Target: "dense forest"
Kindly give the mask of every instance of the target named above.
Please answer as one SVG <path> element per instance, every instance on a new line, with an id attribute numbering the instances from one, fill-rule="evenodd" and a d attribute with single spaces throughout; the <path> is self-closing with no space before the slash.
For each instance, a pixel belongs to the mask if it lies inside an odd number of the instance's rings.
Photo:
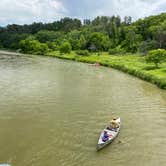
<path id="1" fill-rule="evenodd" d="M 0 27 L 0 48 L 11 49 L 17 50 L 24 53 L 28 53 L 43 54 L 50 50 L 54 51 L 59 50 L 86 50 L 94 52 L 103 51 L 108 51 L 113 54 L 118 53 L 122 53 L 129 52 L 133 53 L 138 52 L 145 54 L 150 50 L 161 48 L 166 49 L 166 14 L 164 13 L 156 16 L 152 16 L 132 22 L 132 19 L 129 15 L 122 19 L 118 16 L 111 16 L 113 17 L 105 16 L 99 16 L 92 20 L 86 19 L 82 21 L 78 19 L 73 19 L 67 17 L 55 22 L 51 23 L 34 23 L 30 25 L 18 25 L 14 24 L 4 27 Z"/>

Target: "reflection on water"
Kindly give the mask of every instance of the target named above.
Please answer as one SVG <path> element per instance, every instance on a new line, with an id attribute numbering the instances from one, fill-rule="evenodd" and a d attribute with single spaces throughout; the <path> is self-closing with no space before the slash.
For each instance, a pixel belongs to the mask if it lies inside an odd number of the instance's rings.
<path id="1" fill-rule="evenodd" d="M 100 68 L 93 67 L 86 64 L 67 61 L 47 57 L 19 56 L 13 56 L 1 55 L 0 62 L 0 133 L 0 163 L 9 163 L 13 166 L 46 166 L 75 166 L 79 165 L 84 166 L 111 166 L 109 165 L 120 166 L 124 165 L 131 166 L 147 166 L 166 165 L 166 160 L 165 156 L 166 152 L 166 132 L 165 128 L 166 124 L 166 91 L 163 91 L 148 83 L 109 68 L 100 67 Z M 122 120 L 122 126 L 121 131 L 118 137 L 111 145 L 99 152 L 96 152 L 96 145 L 100 133 L 110 119 L 114 114 L 120 116 Z"/>

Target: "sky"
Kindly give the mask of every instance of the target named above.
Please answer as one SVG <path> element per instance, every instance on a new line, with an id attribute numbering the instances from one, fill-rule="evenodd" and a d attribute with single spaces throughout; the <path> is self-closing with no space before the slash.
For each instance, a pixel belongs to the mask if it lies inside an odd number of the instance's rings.
<path id="1" fill-rule="evenodd" d="M 0 5 L 0 26 L 5 26 L 9 24 L 29 24 L 35 22 L 52 22 L 64 17 L 69 17 L 83 19 L 92 19 L 96 17 L 101 15 L 105 16 L 120 15 L 123 19 L 125 15 L 126 16 L 132 16 L 133 20 L 151 15 L 160 14 L 158 13 L 166 12 L 166 0 L 1 0 Z"/>

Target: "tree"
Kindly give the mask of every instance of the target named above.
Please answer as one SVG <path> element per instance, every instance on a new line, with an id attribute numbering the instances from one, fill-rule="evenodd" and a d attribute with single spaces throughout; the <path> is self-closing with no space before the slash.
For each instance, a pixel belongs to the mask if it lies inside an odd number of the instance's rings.
<path id="1" fill-rule="evenodd" d="M 80 27 L 81 29 L 82 24 L 80 20 L 78 19 L 72 19 L 68 17 L 64 17 L 66 18 L 62 18 L 59 22 L 60 26 L 60 29 L 64 31 L 65 32 L 70 32 L 72 30 L 77 29 L 77 31 Z"/>
<path id="2" fill-rule="evenodd" d="M 164 25 L 165 26 L 161 25 L 156 25 L 154 26 L 150 26 L 149 29 L 150 34 L 151 32 L 152 39 L 157 41 L 158 45 L 158 48 L 166 48 L 166 43 L 165 45 L 166 41 L 166 26 Z"/>
<path id="3" fill-rule="evenodd" d="M 81 46 L 80 45 L 79 41 L 81 33 L 81 31 L 75 30 L 71 31 L 71 32 L 67 34 L 67 39 L 70 43 L 72 47 L 73 50 L 79 50 Z"/>
<path id="4" fill-rule="evenodd" d="M 20 48 L 23 53 L 36 54 L 43 55 L 47 53 L 48 52 L 48 48 L 47 44 L 41 43 L 38 41 L 31 38 L 27 38 L 27 39 L 20 41 Z"/>
<path id="5" fill-rule="evenodd" d="M 143 41 L 139 44 L 138 51 L 141 53 L 143 53 L 143 55 L 146 55 L 148 51 L 149 52 L 150 50 L 157 49 L 157 44 L 158 46 L 157 41 L 153 40 L 146 40 L 148 41 Z"/>
<path id="6" fill-rule="evenodd" d="M 4 48 L 17 49 L 19 48 L 19 42 L 24 39 L 29 35 L 27 34 L 19 34 L 15 33 L 17 34 L 5 33 L 1 33 L 0 36 L 0 42 Z"/>
<path id="7" fill-rule="evenodd" d="M 42 31 L 37 32 L 36 37 L 36 39 L 43 43 L 45 43 L 49 41 L 53 42 L 54 41 L 55 41 L 57 36 L 56 33 L 57 32 L 45 30 L 40 30 Z"/>
<path id="8" fill-rule="evenodd" d="M 141 35 L 136 33 L 135 27 L 126 27 L 125 38 L 125 40 L 121 43 L 122 47 L 126 49 L 127 52 L 130 52 L 135 53 L 137 50 L 139 45 L 142 40 L 142 36 Z"/>
<path id="9" fill-rule="evenodd" d="M 108 35 L 103 34 L 103 33 L 98 32 L 94 32 L 90 35 L 87 45 L 88 45 L 88 49 L 92 51 L 108 51 L 110 45 L 110 41 Z"/>
<path id="10" fill-rule="evenodd" d="M 35 22 L 27 27 L 29 28 L 31 34 L 34 34 L 41 30 L 43 30 L 45 28 L 43 23 L 40 22 L 38 23 Z"/>
<path id="11" fill-rule="evenodd" d="M 49 23 L 33 23 L 29 25 L 18 25 L 14 24 L 4 27 L 0 27 L 0 41 L 1 47 L 12 49 L 19 49 L 19 44 L 21 40 L 25 40 L 29 36 L 33 36 L 27 45 L 34 42 L 35 47 L 42 44 L 47 44 L 51 50 L 58 50 L 63 43 L 67 41 L 71 44 L 73 50 L 79 50 L 88 49 L 92 51 L 107 51 L 110 49 L 115 49 L 120 48 L 124 49 L 128 52 L 134 53 L 138 50 L 145 53 L 150 50 L 160 48 L 166 49 L 166 13 L 155 16 L 145 17 L 144 19 L 140 19 L 132 23 L 132 18 L 128 16 L 125 17 L 123 22 L 119 16 L 98 16 L 92 20 L 85 19 L 83 25 L 79 19 L 74 19 L 66 17 L 60 20 Z M 36 42 L 40 42 L 37 45 Z M 32 52 L 35 50 L 32 48 Z"/>
<path id="12" fill-rule="evenodd" d="M 166 41 L 166 30 L 163 28 L 162 27 L 158 27 L 156 31 L 155 37 L 158 42 L 159 42 L 159 48 L 164 48 L 164 45 Z"/>
<path id="13" fill-rule="evenodd" d="M 71 31 L 71 32 L 67 34 L 67 39 L 71 44 L 73 50 L 76 50 L 85 49 L 86 45 L 86 40 L 84 36 L 81 31 L 75 30 Z"/>
<path id="14" fill-rule="evenodd" d="M 48 48 L 54 51 L 56 51 L 60 48 L 59 47 L 56 43 L 57 42 L 47 42 L 47 44 Z"/>
<path id="15" fill-rule="evenodd" d="M 164 49 L 156 49 L 158 50 L 153 50 L 149 51 L 148 55 L 146 57 L 146 62 L 149 63 L 154 63 L 156 67 L 157 68 L 158 68 L 158 64 L 163 62 L 166 61 L 166 50 Z"/>
<path id="16" fill-rule="evenodd" d="M 84 35 L 81 34 L 79 41 L 80 45 L 80 49 L 86 49 L 86 46 L 87 42 L 84 36 Z"/>
<path id="17" fill-rule="evenodd" d="M 124 19 L 124 24 L 126 25 L 130 25 L 132 22 L 132 17 L 130 16 L 125 16 Z"/>
<path id="18" fill-rule="evenodd" d="M 66 53 L 70 53 L 72 49 L 71 44 L 68 42 L 64 42 L 60 47 L 60 52 L 61 54 Z"/>
<path id="19" fill-rule="evenodd" d="M 90 25 L 91 24 L 91 20 L 89 19 L 84 19 L 83 22 L 84 25 Z"/>

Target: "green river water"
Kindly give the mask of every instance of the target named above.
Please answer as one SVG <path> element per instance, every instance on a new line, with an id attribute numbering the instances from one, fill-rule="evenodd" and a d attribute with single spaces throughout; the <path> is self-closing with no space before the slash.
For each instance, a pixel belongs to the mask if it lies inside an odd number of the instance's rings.
<path id="1" fill-rule="evenodd" d="M 153 85 L 118 71 L 109 68 L 101 67 L 94 67 L 87 64 L 76 62 L 61 60 L 52 57 L 4 55 L 0 55 L 0 163 L 7 163 L 13 166 L 159 166 L 157 165 L 166 166 L 166 91 L 161 90 Z M 122 120 L 122 126 L 120 134 L 114 142 L 100 152 L 96 152 L 96 145 L 101 131 L 112 116 L 120 116 Z"/>

